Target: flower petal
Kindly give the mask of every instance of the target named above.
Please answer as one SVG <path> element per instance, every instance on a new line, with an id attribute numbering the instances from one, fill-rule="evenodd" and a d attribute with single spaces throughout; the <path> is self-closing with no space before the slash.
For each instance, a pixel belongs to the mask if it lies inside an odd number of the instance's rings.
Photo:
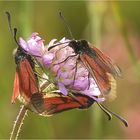
<path id="1" fill-rule="evenodd" d="M 59 82 L 58 81 L 58 86 L 61 93 L 66 96 L 67 94 L 68 96 L 68 92 L 63 83 Z"/>
<path id="2" fill-rule="evenodd" d="M 44 44 L 42 39 L 40 39 L 42 38 L 38 36 L 38 33 L 32 33 L 32 34 L 28 40 L 27 41 L 27 42 L 21 38 L 19 39 L 19 43 L 22 48 L 30 54 L 39 57 L 37 56 L 41 56 L 44 52 Z"/>
<path id="3" fill-rule="evenodd" d="M 50 64 L 51 64 L 54 57 L 54 54 L 53 53 L 49 53 L 44 55 L 43 56 L 43 62 L 47 68 Z"/>
<path id="4" fill-rule="evenodd" d="M 20 36 L 19 40 L 19 44 L 24 50 L 28 52 L 29 50 L 27 42 L 22 38 Z"/>

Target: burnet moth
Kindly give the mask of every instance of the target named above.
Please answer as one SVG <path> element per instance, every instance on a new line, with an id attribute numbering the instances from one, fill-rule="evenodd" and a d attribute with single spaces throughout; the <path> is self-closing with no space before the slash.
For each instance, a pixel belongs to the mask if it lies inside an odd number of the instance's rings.
<path id="1" fill-rule="evenodd" d="M 85 40 L 77 40 L 73 39 L 64 43 L 60 43 L 61 46 L 61 44 L 69 43 L 68 44 L 66 47 L 71 47 L 73 50 L 75 54 L 75 56 L 78 56 L 77 61 L 81 61 L 87 69 L 98 85 L 99 88 L 101 92 L 104 96 L 108 96 L 112 95 L 110 94 L 111 92 L 115 93 L 116 86 L 116 82 L 115 78 L 117 77 L 121 77 L 121 71 L 119 67 L 115 64 L 112 61 L 108 56 L 101 51 Z M 71 38 L 73 38 L 73 36 L 69 27 L 66 21 L 61 12 L 59 13 L 61 18 L 64 22 L 70 34 Z M 60 44 L 57 44 L 48 48 L 48 50 L 50 50 L 56 46 L 58 46 Z M 69 56 L 69 58 L 66 58 L 66 61 L 71 57 L 73 57 L 73 55 L 71 56 Z M 64 59 L 63 63 L 65 61 Z"/>
<path id="2" fill-rule="evenodd" d="M 91 105 L 92 105 L 94 101 L 89 97 L 85 95 L 77 94 L 73 93 L 74 97 L 72 96 L 64 96 L 58 92 L 48 93 L 44 94 L 46 93 L 41 92 L 38 82 L 38 77 L 36 73 L 35 67 L 35 63 L 33 57 L 27 53 L 21 48 L 16 38 L 16 35 L 17 29 L 12 30 L 11 24 L 10 13 L 6 12 L 8 19 L 10 30 L 15 41 L 18 46 L 18 47 L 15 52 L 15 62 L 17 66 L 16 69 L 15 77 L 14 82 L 13 93 L 11 102 L 14 103 L 17 98 L 24 104 L 26 108 L 40 115 L 46 116 L 55 114 L 64 111 L 71 109 L 77 108 L 82 109 L 87 108 Z"/>
<path id="3" fill-rule="evenodd" d="M 6 12 L 8 18 L 8 22 L 9 24 L 10 30 L 15 41 L 18 46 L 19 47 L 15 50 L 14 54 L 16 66 L 16 70 L 14 82 L 13 93 L 11 102 L 14 103 L 17 97 L 18 98 L 20 96 L 22 97 L 25 103 L 25 104 L 29 102 L 32 95 L 39 92 L 39 90 L 37 80 L 38 82 L 37 77 L 35 73 L 35 65 L 33 60 L 31 56 L 25 53 L 25 52 L 20 46 L 16 38 L 17 29 L 15 27 L 12 31 L 11 23 L 10 14 L 9 12 Z"/>
<path id="4" fill-rule="evenodd" d="M 115 64 L 114 64 L 110 58 L 101 51 L 89 43 L 85 40 L 78 40 L 72 39 L 72 40 L 64 42 L 65 43 L 58 43 L 49 47 L 48 50 L 49 51 L 55 47 L 60 45 L 63 44 L 67 43 L 69 44 L 64 47 L 71 47 L 73 50 L 75 54 L 75 55 L 70 56 L 63 61 L 62 63 L 70 58 L 74 56 L 77 56 L 77 62 L 79 61 L 83 63 L 83 64 L 89 72 L 89 73 L 96 82 L 103 96 L 104 96 L 107 98 L 113 99 L 116 95 L 115 96 L 116 90 L 116 77 L 121 77 L 121 71 L 119 67 Z M 115 116 L 122 121 L 125 125 L 127 128 L 128 124 L 127 121 L 120 116 L 113 112 L 109 110 L 103 105 L 97 102 L 97 103 L 102 110 L 109 116 L 109 120 L 111 115 L 111 114 Z M 69 27 L 66 21 L 61 12 L 59 13 L 61 18 L 65 24 L 72 38 L 73 38 L 73 36 Z M 76 76 L 76 72 L 75 70 L 75 74 Z M 59 63 L 61 63 L 60 61 Z"/>
<path id="5" fill-rule="evenodd" d="M 50 116 L 55 114 L 58 113 L 72 109 L 77 108 L 81 109 L 85 109 L 89 107 L 93 104 L 94 101 L 89 97 L 85 95 L 80 94 L 76 94 L 74 93 L 72 94 L 76 97 L 74 98 L 71 96 L 64 96 L 60 93 L 50 93 L 49 95 L 49 93 L 45 95 L 37 93 L 38 94 L 34 94 L 31 98 L 31 105 L 33 105 L 35 109 L 39 111 L 37 112 L 40 112 L 40 115 L 45 116 Z M 42 110 L 43 108 L 43 112 Z"/>

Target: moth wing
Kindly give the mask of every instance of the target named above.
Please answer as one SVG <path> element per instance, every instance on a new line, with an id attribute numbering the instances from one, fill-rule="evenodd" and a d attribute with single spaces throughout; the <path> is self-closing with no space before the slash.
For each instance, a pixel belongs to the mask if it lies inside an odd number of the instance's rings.
<path id="1" fill-rule="evenodd" d="M 31 66 L 28 60 L 26 59 L 25 59 L 20 62 L 18 68 L 17 66 L 17 70 L 19 77 L 19 86 L 20 94 L 23 98 L 24 99 L 28 102 L 30 99 L 32 95 L 32 94 L 40 92 L 39 91 L 38 86 L 37 79 Z"/>
<path id="2" fill-rule="evenodd" d="M 87 108 L 92 105 L 94 101 L 90 97 L 80 94 L 74 94 L 75 98 L 74 98 L 70 96 L 64 96 L 59 94 L 61 93 L 48 93 L 45 95 L 43 95 L 43 93 L 41 98 L 41 94 L 37 93 L 39 94 L 34 94 L 31 99 L 31 102 L 36 110 L 38 111 L 36 112 L 40 112 L 40 114 L 44 116 L 48 116 L 65 111 L 76 108 L 78 108 L 82 109 Z"/>
<path id="3" fill-rule="evenodd" d="M 89 44 L 90 49 L 95 52 L 96 56 L 95 55 L 94 59 L 98 65 L 99 65 L 104 69 L 106 69 L 104 70 L 111 74 L 115 77 L 121 77 L 122 75 L 120 68 L 115 64 L 113 62 L 109 57 L 100 50 L 97 48 L 90 45 Z"/>
<path id="4" fill-rule="evenodd" d="M 101 92 L 105 97 L 107 95 L 109 99 L 110 97 L 112 101 L 116 96 L 115 94 L 116 92 L 116 81 L 111 73 L 104 68 L 94 59 L 90 56 L 85 53 L 81 55 L 80 54 L 80 58 L 81 60 L 89 71 L 92 76 L 93 77 Z M 109 94 L 112 93 L 114 94 Z"/>
<path id="5" fill-rule="evenodd" d="M 15 74 L 14 85 L 13 89 L 13 93 L 11 101 L 13 103 L 15 103 L 16 98 L 19 96 L 19 77 L 17 71 Z"/>

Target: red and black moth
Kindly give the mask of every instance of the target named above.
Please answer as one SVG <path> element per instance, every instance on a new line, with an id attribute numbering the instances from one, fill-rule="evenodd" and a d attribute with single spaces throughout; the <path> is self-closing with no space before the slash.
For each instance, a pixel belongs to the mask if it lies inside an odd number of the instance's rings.
<path id="1" fill-rule="evenodd" d="M 65 111 L 76 108 L 83 109 L 85 109 L 91 106 L 94 102 L 94 100 L 87 96 L 86 95 L 78 94 L 73 93 L 74 98 L 71 96 L 64 96 L 60 93 L 47 93 L 46 95 L 40 93 L 34 94 L 31 98 L 31 104 L 28 105 L 34 106 L 35 109 L 34 112 L 38 113 L 43 116 L 49 116 Z"/>
<path id="2" fill-rule="evenodd" d="M 29 54 L 26 54 L 24 50 L 20 47 L 16 38 L 17 29 L 15 27 L 12 31 L 11 23 L 10 14 L 9 12 L 6 12 L 8 18 L 8 22 L 9 24 L 10 30 L 15 41 L 18 46 L 18 47 L 15 52 L 14 57 L 15 57 L 16 69 L 15 78 L 14 82 L 13 93 L 11 102 L 14 103 L 16 99 L 17 98 L 21 96 L 22 100 L 25 104 L 29 104 L 27 103 L 30 102 L 30 99 L 32 95 L 39 92 L 38 82 L 37 75 L 35 73 L 35 64 L 32 58 Z"/>
<path id="3" fill-rule="evenodd" d="M 94 47 L 90 47 L 92 46 L 85 40 L 81 40 L 77 41 L 78 40 L 71 40 L 73 41 L 65 42 L 69 44 L 66 47 L 68 46 L 72 48 L 73 48 L 76 57 L 77 55 L 78 56 L 77 61 L 81 61 L 87 69 L 88 70 L 90 75 L 94 78 L 103 96 L 110 96 L 110 91 L 111 92 L 115 92 L 116 82 L 115 78 L 121 76 L 121 72 L 119 67 L 117 65 L 113 64 L 110 58 L 103 53 L 98 49 Z M 109 119 L 109 121 L 112 117 L 112 115 L 113 115 L 123 122 L 126 127 L 128 126 L 128 125 L 127 121 L 120 116 L 106 108 L 105 106 L 95 101 L 93 102 L 96 102 L 103 111 L 108 115 Z M 58 44 L 59 45 L 54 45 L 48 48 L 50 49 L 47 50 L 50 50 L 56 46 L 60 45 Z M 72 55 L 65 59 L 62 63 L 65 61 L 67 61 L 69 58 L 74 56 L 74 55 Z M 76 76 L 76 72 L 75 70 L 75 74 Z M 62 43 L 62 44 L 66 44 L 64 43 Z M 76 95 L 75 93 L 74 97 Z M 111 93 L 113 94 L 115 93 Z"/>
<path id="4" fill-rule="evenodd" d="M 105 96 L 113 96 L 113 95 L 109 93 L 111 92 L 115 93 L 116 86 L 116 82 L 115 78 L 117 77 L 121 77 L 121 71 L 119 67 L 115 64 L 113 64 L 112 60 L 106 55 L 98 49 L 90 44 L 85 40 L 70 40 L 72 41 L 67 41 L 68 45 L 66 47 L 68 46 L 72 48 L 74 50 L 75 54 L 75 55 L 70 56 L 64 60 L 63 61 L 63 62 L 68 60 L 70 57 L 77 56 L 78 56 L 77 61 L 77 62 L 80 61 L 82 62 L 89 72 L 89 74 L 93 77 L 97 84 L 100 90 L 104 97 Z M 50 49 L 47 50 L 50 50 L 56 46 L 58 45 L 54 45 L 48 48 Z M 76 71 L 75 74 L 76 76 Z M 62 44 L 64 44 L 63 42 Z"/>
<path id="5" fill-rule="evenodd" d="M 77 61 L 81 61 L 89 72 L 89 74 L 93 77 L 97 84 L 103 96 L 113 96 L 110 98 L 112 98 L 116 97 L 112 94 L 110 94 L 111 92 L 115 93 L 116 86 L 116 82 L 115 78 L 117 77 L 121 77 L 121 71 L 119 67 L 115 64 L 114 64 L 110 58 L 98 49 L 91 44 L 89 43 L 85 40 L 76 40 L 72 39 L 72 40 L 65 42 L 69 44 L 66 47 L 68 46 L 72 48 L 75 53 L 75 56 L 78 56 Z M 72 38 L 73 38 L 73 36 L 68 26 L 66 21 L 61 12 L 59 13 L 61 18 L 64 22 Z M 59 45 L 54 45 L 48 48 L 50 49 L 47 50 L 50 50 L 56 46 L 58 46 Z M 68 58 L 66 58 L 63 62 L 68 60 Z M 74 56 L 72 55 L 73 56 L 69 56 L 69 58 Z M 65 44 L 66 43 L 62 43 L 63 44 Z M 61 44 L 60 42 L 60 46 Z M 75 74 L 76 76 L 76 73 Z"/>
<path id="6" fill-rule="evenodd" d="M 12 100 L 12 103 L 16 101 L 14 100 L 19 96 L 23 96 L 21 97 L 25 100 L 25 104 L 31 101 L 30 100 L 30 99 L 32 95 L 39 92 L 38 83 L 37 75 L 35 73 L 34 62 L 31 57 L 30 55 L 26 54 L 22 48 L 20 47 L 18 47 L 15 54 L 15 62 L 17 66 L 16 69 L 14 84 Z"/>
<path id="7" fill-rule="evenodd" d="M 86 68 L 89 72 L 89 73 L 96 82 L 103 96 L 106 96 L 106 98 L 111 98 L 112 100 L 115 96 L 116 84 L 116 77 L 121 77 L 121 71 L 119 67 L 115 64 L 114 64 L 110 58 L 98 49 L 89 43 L 85 40 L 76 40 L 72 39 L 72 40 L 62 43 L 51 46 L 48 49 L 48 51 L 55 47 L 65 43 L 68 44 L 64 47 L 71 47 L 73 50 L 75 54 L 68 57 L 62 62 L 66 61 L 71 57 L 78 56 L 77 58 L 77 62 L 80 61 L 81 61 Z M 103 105 L 98 103 L 98 104 L 105 113 L 110 113 L 114 115 L 122 121 L 125 125 L 126 126 L 128 126 L 128 123 L 121 117 L 109 110 L 104 106 Z M 60 11 L 60 16 L 65 23 L 66 23 L 66 21 L 63 16 L 61 12 Z M 72 38 L 73 38 L 72 34 L 67 24 L 66 25 Z M 76 72 L 78 71 L 74 71 L 76 76 Z M 76 64 L 76 68 L 77 70 L 77 65 Z M 74 78 L 73 80 L 75 80 Z"/>
<path id="8" fill-rule="evenodd" d="M 78 40 L 72 40 L 69 44 L 69 46 L 73 48 L 74 52 L 78 55 L 79 55 L 78 59 L 83 62 L 83 63 L 88 70 L 91 76 L 94 78 L 98 85 L 100 90 L 103 95 L 109 95 L 109 94 L 113 87 L 115 83 L 115 78 L 117 77 L 121 77 L 121 73 L 120 69 L 117 65 L 113 64 L 110 58 L 103 53 L 98 49 L 95 47 L 94 47 L 85 40 L 81 40 L 77 41 Z"/>

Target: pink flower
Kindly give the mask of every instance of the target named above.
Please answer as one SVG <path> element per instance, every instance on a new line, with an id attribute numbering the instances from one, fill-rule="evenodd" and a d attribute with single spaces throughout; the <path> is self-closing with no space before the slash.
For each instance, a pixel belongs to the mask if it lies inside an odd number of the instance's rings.
<path id="1" fill-rule="evenodd" d="M 30 37 L 27 42 L 21 38 L 19 39 L 19 43 L 26 52 L 30 53 L 35 56 L 42 56 L 42 55 L 44 51 L 44 45 L 43 41 L 38 35 L 38 33 L 34 32 Z"/>
<path id="2" fill-rule="evenodd" d="M 20 36 L 19 43 L 19 44 L 27 53 L 32 55 L 36 57 L 39 62 L 44 63 L 46 64 L 44 65 L 48 65 L 52 63 L 52 61 L 53 57 L 54 57 L 52 53 L 47 52 L 47 50 L 45 50 L 44 43 L 43 44 L 44 40 L 42 39 L 40 39 L 42 38 L 37 35 L 39 34 L 35 32 L 31 34 L 30 38 L 26 41 L 22 38 Z M 46 51 L 47 55 L 43 53 L 45 53 Z"/>
<path id="3" fill-rule="evenodd" d="M 57 40 L 55 39 L 51 40 L 49 44 L 45 47 L 44 46 L 43 40 L 39 37 L 37 33 L 33 33 L 29 39 L 28 38 L 27 42 L 20 38 L 19 43 L 22 48 L 28 53 L 34 56 L 47 70 L 48 71 L 49 69 L 49 75 L 50 73 L 54 77 L 54 81 L 57 85 L 58 88 L 64 96 L 68 94 L 68 92 L 72 92 L 84 94 L 92 98 L 97 101 L 102 101 L 106 100 L 101 96 L 101 93 L 94 79 L 90 76 L 88 71 L 85 67 L 82 62 L 77 59 L 78 57 L 70 46 L 67 45 L 70 40 L 64 38 L 58 42 L 56 42 Z M 56 46 L 49 51 L 47 49 L 54 45 Z"/>

